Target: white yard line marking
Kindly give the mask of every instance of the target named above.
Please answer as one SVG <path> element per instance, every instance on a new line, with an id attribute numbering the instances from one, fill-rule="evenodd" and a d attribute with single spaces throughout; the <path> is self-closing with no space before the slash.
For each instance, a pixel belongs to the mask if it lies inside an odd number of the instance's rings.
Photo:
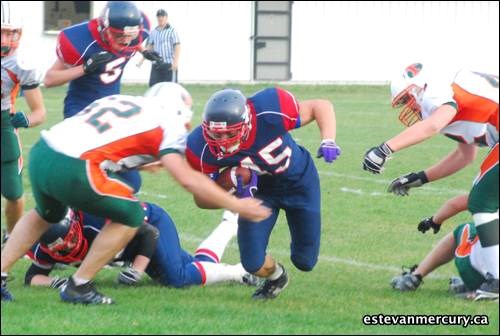
<path id="1" fill-rule="evenodd" d="M 386 180 L 378 178 L 363 177 L 359 176 L 351 175 L 327 171 L 321 171 L 320 169 L 319 174 L 327 176 L 332 176 L 339 177 L 347 179 L 357 180 L 375 183 L 379 184 L 383 184 L 387 186 L 393 181 L 391 180 Z M 433 187 L 428 185 L 424 185 L 424 186 L 417 188 L 421 190 L 431 191 L 434 193 L 456 194 L 467 193 L 468 191 L 460 189 L 443 188 Z"/>
<path id="2" fill-rule="evenodd" d="M 389 272 L 395 276 L 402 273 L 402 268 L 399 266 L 381 264 L 377 264 L 359 261 L 353 259 L 347 258 L 335 257 L 337 256 L 320 255 L 319 258 L 320 262 L 325 262 L 329 264 L 341 264 L 358 268 Z M 200 243 L 205 239 L 186 233 L 179 233 L 181 240 L 188 242 Z M 275 255 L 282 257 L 289 257 L 290 253 L 288 251 L 273 249 L 269 248 L 268 251 L 270 254 Z M 439 273 L 435 272 L 427 276 L 428 278 L 443 279 L 449 279 L 452 275 L 446 275 Z M 238 247 L 236 243 L 231 243 L 226 247 L 234 250 L 238 250 Z"/>

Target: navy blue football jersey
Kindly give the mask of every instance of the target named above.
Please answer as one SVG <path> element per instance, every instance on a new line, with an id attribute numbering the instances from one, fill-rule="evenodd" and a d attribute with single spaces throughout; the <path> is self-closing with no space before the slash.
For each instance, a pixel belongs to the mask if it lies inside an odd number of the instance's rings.
<path id="1" fill-rule="evenodd" d="M 294 141 L 289 131 L 301 126 L 298 104 L 294 96 L 288 91 L 278 88 L 265 88 L 247 99 L 251 117 L 251 130 L 248 139 L 242 144 L 239 152 L 232 156 L 220 159 L 211 153 L 203 136 L 201 126 L 197 127 L 188 137 L 186 155 L 188 161 L 193 168 L 205 174 L 217 173 L 221 168 L 233 166 L 242 166 L 254 170 L 261 176 L 258 180 L 266 180 L 266 176 L 272 176 L 273 183 L 281 185 L 298 181 L 302 176 L 310 160 L 308 152 Z"/>
<path id="2" fill-rule="evenodd" d="M 64 103 L 64 114 L 65 118 L 70 117 L 84 109 L 88 105 L 94 101 L 103 97 L 120 93 L 120 81 L 126 64 L 133 55 L 133 53 L 121 54 L 115 54 L 108 44 L 104 42 L 98 29 L 98 18 L 93 20 L 72 26 L 61 31 L 58 36 L 56 51 L 58 58 L 69 67 L 73 67 L 83 64 L 89 57 L 98 52 L 104 51 L 108 51 L 114 54 L 114 57 L 106 64 L 102 66 L 100 70 L 90 74 L 86 74 L 80 77 L 70 81 L 68 91 Z M 147 38 L 149 31 L 150 25 L 146 16 L 143 14 L 143 24 L 142 39 Z M 131 42 L 131 46 L 139 43 L 139 38 Z"/>

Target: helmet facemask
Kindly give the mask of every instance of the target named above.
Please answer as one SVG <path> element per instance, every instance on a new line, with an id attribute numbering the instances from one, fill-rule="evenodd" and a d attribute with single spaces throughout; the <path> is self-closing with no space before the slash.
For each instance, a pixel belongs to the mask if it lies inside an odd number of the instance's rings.
<path id="1" fill-rule="evenodd" d="M 225 122 L 207 121 L 203 121 L 202 127 L 204 138 L 208 145 L 209 149 L 213 155 L 220 159 L 232 156 L 239 152 L 242 144 L 247 140 L 251 129 L 248 107 L 246 105 L 246 110 L 244 120 L 238 123 L 229 125 Z"/>
<path id="2" fill-rule="evenodd" d="M 399 119 L 405 126 L 409 127 L 417 122 L 422 120 L 421 111 L 421 106 L 420 106 L 424 89 L 414 84 L 411 84 L 405 89 L 392 99 L 392 108 L 401 108 L 401 111 L 399 115 Z"/>
<path id="3" fill-rule="evenodd" d="M 11 55 L 15 52 L 19 45 L 21 39 L 22 33 L 22 28 L 18 28 L 2 26 L 1 29 L 1 55 L 2 57 Z"/>
<path id="4" fill-rule="evenodd" d="M 22 15 L 23 11 L 18 7 L 9 1 L 2 1 L 1 4 L 1 57 L 10 56 L 14 54 L 19 45 L 22 35 L 23 19 Z"/>
<path id="5" fill-rule="evenodd" d="M 82 227 L 79 222 L 79 218 L 78 214 L 74 213 L 68 218 L 66 218 L 62 221 L 71 221 L 69 230 L 64 237 L 59 237 L 54 241 L 46 245 L 44 244 L 40 244 L 42 252 L 43 251 L 56 260 L 67 263 L 78 262 L 82 261 L 86 254 L 88 249 L 88 241 L 83 236 Z M 54 225 L 60 225 L 59 223 Z"/>
<path id="6" fill-rule="evenodd" d="M 139 49 L 142 42 L 142 34 L 140 34 L 141 28 L 137 26 L 135 27 L 125 27 L 123 30 L 111 27 L 103 28 L 103 35 L 105 40 L 114 51 L 120 54 L 127 55 Z M 129 45 L 136 40 L 138 41 L 132 46 Z"/>

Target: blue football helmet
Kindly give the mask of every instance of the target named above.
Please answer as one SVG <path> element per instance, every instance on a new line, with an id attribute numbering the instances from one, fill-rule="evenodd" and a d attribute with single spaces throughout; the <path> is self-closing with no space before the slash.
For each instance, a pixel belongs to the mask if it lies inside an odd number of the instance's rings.
<path id="1" fill-rule="evenodd" d="M 129 54 L 140 49 L 142 41 L 143 19 L 141 12 L 134 3 L 127 1 L 109 1 L 101 13 L 99 20 L 99 28 L 103 38 L 113 51 L 120 53 Z"/>
<path id="2" fill-rule="evenodd" d="M 203 136 L 210 150 L 216 157 L 221 158 L 232 156 L 240 150 L 241 144 L 247 140 L 250 133 L 251 127 L 250 113 L 247 104 L 245 96 L 238 90 L 230 89 L 224 89 L 213 94 L 205 105 L 202 124 Z"/>

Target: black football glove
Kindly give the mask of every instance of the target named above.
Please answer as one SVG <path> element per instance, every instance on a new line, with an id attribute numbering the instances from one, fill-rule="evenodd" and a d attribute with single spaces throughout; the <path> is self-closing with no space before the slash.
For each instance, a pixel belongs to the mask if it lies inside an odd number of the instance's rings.
<path id="1" fill-rule="evenodd" d="M 67 284 L 68 278 L 64 278 L 54 277 L 50 285 L 50 287 L 56 289 L 60 289 Z"/>
<path id="2" fill-rule="evenodd" d="M 146 59 L 155 63 L 159 63 L 157 64 L 163 63 L 163 61 L 161 57 L 157 52 L 149 50 L 143 50 L 145 51 L 141 51 L 141 52 L 145 59 Z"/>
<path id="3" fill-rule="evenodd" d="M 384 164 L 390 157 L 393 152 L 391 148 L 385 143 L 384 143 L 379 146 L 369 149 L 365 154 L 363 164 L 363 169 L 371 172 L 375 174 L 379 174 L 383 169 Z"/>
<path id="4" fill-rule="evenodd" d="M 418 230 L 423 233 L 424 233 L 430 229 L 432 228 L 434 234 L 438 233 L 440 231 L 441 225 L 436 223 L 433 221 L 433 217 L 429 217 L 422 220 L 418 225 Z"/>
<path id="5" fill-rule="evenodd" d="M 428 179 L 424 171 L 421 171 L 417 173 L 410 173 L 403 176 L 399 177 L 392 181 L 388 188 L 388 191 L 400 196 L 407 196 L 409 188 L 419 187 L 428 182 Z"/>
<path id="6" fill-rule="evenodd" d="M 89 74 L 97 71 L 100 67 L 102 65 L 108 62 L 113 58 L 113 54 L 110 53 L 106 51 L 102 51 L 93 54 L 83 63 L 83 67 L 85 74 Z"/>

